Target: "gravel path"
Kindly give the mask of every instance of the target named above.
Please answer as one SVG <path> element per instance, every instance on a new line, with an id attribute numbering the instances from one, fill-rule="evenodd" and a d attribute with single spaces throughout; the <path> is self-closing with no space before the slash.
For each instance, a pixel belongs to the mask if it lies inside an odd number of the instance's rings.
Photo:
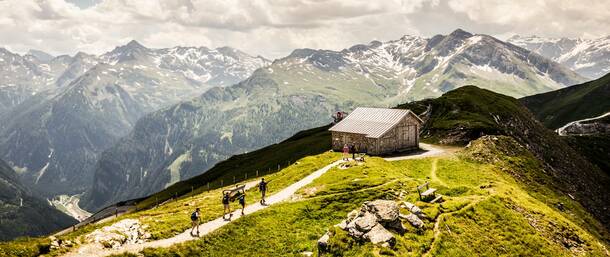
<path id="1" fill-rule="evenodd" d="M 156 247 L 167 247 L 179 243 L 197 239 L 199 237 L 193 237 L 190 233 L 190 228 L 187 230 L 171 238 L 147 242 L 142 244 L 124 245 L 122 248 L 114 250 L 104 249 L 96 244 L 89 244 L 83 245 L 76 250 L 65 255 L 67 257 L 97 257 L 129 252 L 132 253 L 137 253 L 141 251 L 145 248 Z M 245 208 L 245 215 L 253 213 L 268 207 L 269 206 L 290 199 L 296 191 L 308 184 L 325 173 L 333 167 L 343 162 L 340 160 L 326 166 L 314 172 L 297 182 L 268 197 L 266 206 L 259 203 L 250 205 Z M 200 237 L 210 233 L 232 221 L 239 219 L 241 216 L 241 209 L 232 212 L 232 219 L 228 221 L 221 217 L 203 224 L 199 225 Z M 250 188 L 256 186 L 259 181 L 253 181 L 246 184 L 246 188 Z"/>
<path id="2" fill-rule="evenodd" d="M 395 161 L 411 159 L 417 159 L 429 157 L 435 157 L 448 155 L 452 154 L 461 148 L 457 147 L 445 146 L 439 146 L 423 143 L 419 143 L 420 148 L 424 151 L 418 151 L 405 154 L 406 155 L 389 157 L 383 158 L 387 161 Z"/>

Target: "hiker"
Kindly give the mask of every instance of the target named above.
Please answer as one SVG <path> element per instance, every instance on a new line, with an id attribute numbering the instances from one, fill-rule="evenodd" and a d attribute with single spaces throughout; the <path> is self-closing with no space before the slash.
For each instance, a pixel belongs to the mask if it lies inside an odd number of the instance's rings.
<path id="1" fill-rule="evenodd" d="M 349 148 L 347 144 L 345 144 L 343 148 L 343 160 L 345 161 L 349 161 L 349 157 L 348 159 L 349 153 Z"/>
<path id="2" fill-rule="evenodd" d="M 243 193 L 239 195 L 238 199 L 239 203 L 241 206 L 241 213 L 242 217 L 244 215 L 245 203 L 245 193 Z"/>
<path id="3" fill-rule="evenodd" d="M 259 186 L 259 190 L 261 193 L 261 199 L 260 201 L 261 205 L 266 205 L 265 195 L 266 195 L 267 186 L 268 182 L 265 182 L 265 180 L 263 177 L 262 179 L 258 186 Z"/>
<path id="4" fill-rule="evenodd" d="M 223 194 L 222 202 L 224 206 L 224 209 L 223 218 L 227 219 L 226 218 L 226 214 L 229 214 L 229 219 L 231 218 L 232 214 L 230 208 L 230 197 L 229 192 L 225 192 L 224 196 Z"/>
<path id="5" fill-rule="evenodd" d="M 352 154 L 352 159 L 354 160 L 356 159 L 355 155 L 356 151 L 356 148 L 354 144 L 351 144 L 350 149 L 350 150 Z"/>
<path id="6" fill-rule="evenodd" d="M 193 233 L 196 227 L 197 232 L 197 236 L 199 236 L 199 231 L 200 213 L 200 208 L 196 208 L 196 209 L 191 215 L 192 226 L 191 235 L 195 235 Z"/>

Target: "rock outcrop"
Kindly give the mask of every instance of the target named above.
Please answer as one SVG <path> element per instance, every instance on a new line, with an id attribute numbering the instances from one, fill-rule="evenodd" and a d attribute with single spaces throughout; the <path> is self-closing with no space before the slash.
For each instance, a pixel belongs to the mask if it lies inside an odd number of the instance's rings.
<path id="1" fill-rule="evenodd" d="M 380 245 L 384 247 L 392 247 L 396 242 L 395 236 L 391 231 L 401 234 L 406 231 L 400 219 L 401 216 L 399 207 L 396 202 L 388 200 L 374 200 L 376 201 L 365 202 L 359 210 L 354 210 L 348 214 L 346 219 L 334 226 L 346 232 L 349 236 L 360 241 L 370 241 L 371 243 Z M 330 241 L 333 235 L 331 232 L 326 232 L 318 241 L 318 248 L 320 252 L 324 252 L 328 251 Z"/>
<path id="2" fill-rule="evenodd" d="M 125 244 L 139 244 L 144 242 L 152 236 L 144 230 L 148 227 L 145 225 L 141 225 L 138 220 L 132 219 L 125 219 L 111 225 L 96 230 L 85 236 L 86 241 L 100 244 L 106 248 L 111 248 L 116 249 Z"/>

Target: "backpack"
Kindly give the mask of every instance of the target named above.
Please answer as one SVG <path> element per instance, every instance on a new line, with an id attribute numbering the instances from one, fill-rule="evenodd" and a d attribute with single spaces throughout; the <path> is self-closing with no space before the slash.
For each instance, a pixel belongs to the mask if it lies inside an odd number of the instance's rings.
<path id="1" fill-rule="evenodd" d="M 192 221 L 196 221 L 198 219 L 198 215 L 197 212 L 193 212 L 191 215 L 191 219 Z"/>
<path id="2" fill-rule="evenodd" d="M 266 190 L 266 186 L 267 182 L 260 182 L 259 185 L 259 189 L 260 191 L 264 191 Z"/>
<path id="3" fill-rule="evenodd" d="M 239 204 L 244 205 L 245 203 L 245 198 L 242 194 L 238 199 L 239 200 Z"/>
<path id="4" fill-rule="evenodd" d="M 224 195 L 222 199 L 223 204 L 228 204 L 229 202 L 229 197 L 228 195 Z"/>

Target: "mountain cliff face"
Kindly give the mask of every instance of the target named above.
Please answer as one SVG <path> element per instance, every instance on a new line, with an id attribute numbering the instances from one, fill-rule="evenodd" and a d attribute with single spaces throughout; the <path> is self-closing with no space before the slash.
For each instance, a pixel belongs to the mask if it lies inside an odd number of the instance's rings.
<path id="1" fill-rule="evenodd" d="M 32 195 L 30 191 L 20 183 L 15 173 L 5 161 L 0 160 L 0 241 L 9 240 L 21 236 L 30 236 L 45 235 L 51 232 L 67 227 L 77 221 L 52 207 L 48 202 Z"/>
<path id="2" fill-rule="evenodd" d="M 446 36 L 439 35 L 429 39 L 406 36 L 397 40 L 359 45 L 340 51 L 300 49 L 264 68 L 258 70 L 246 80 L 232 87 L 212 89 L 199 97 L 148 115 L 139 120 L 130 134 L 104 153 L 96 168 L 93 188 L 84 200 L 90 210 L 116 201 L 142 196 L 159 190 L 175 182 L 204 172 L 214 164 L 231 156 L 276 142 L 304 129 L 329 123 L 332 112 L 339 110 L 350 110 L 356 106 L 391 106 L 410 100 L 436 96 L 458 87 L 472 83 L 494 90 L 515 96 L 548 91 L 581 81 L 582 77 L 558 64 L 534 53 L 485 35 L 473 35 L 460 29 Z"/>
<path id="3" fill-rule="evenodd" d="M 610 36 L 595 39 L 547 38 L 543 38 L 535 36 L 514 36 L 508 39 L 508 42 L 530 50 L 564 65 L 572 69 L 581 75 L 593 79 L 599 78 L 610 72 Z"/>
<path id="4" fill-rule="evenodd" d="M 91 184 L 93 167 L 100 153 L 130 131 L 137 120 L 145 114 L 200 94 L 212 87 L 232 84 L 248 76 L 255 69 L 268 64 L 264 58 L 250 56 L 232 48 L 213 49 L 188 47 L 178 47 L 167 49 L 149 49 L 134 41 L 95 58 L 94 66 L 86 54 L 77 54 L 72 62 L 58 75 L 53 89 L 36 94 L 4 114 L 6 122 L 0 126 L 0 155 L 19 171 L 26 184 L 48 195 L 84 192 Z"/>

